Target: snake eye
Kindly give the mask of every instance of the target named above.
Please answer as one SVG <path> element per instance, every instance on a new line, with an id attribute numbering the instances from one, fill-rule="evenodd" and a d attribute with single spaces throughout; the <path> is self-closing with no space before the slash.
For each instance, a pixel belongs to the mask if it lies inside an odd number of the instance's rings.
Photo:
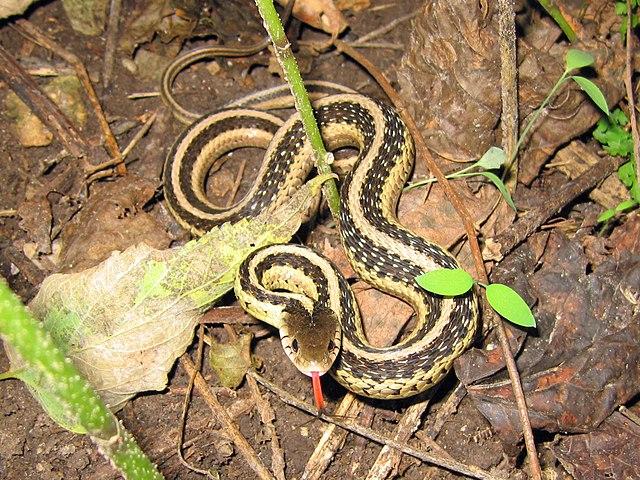
<path id="1" fill-rule="evenodd" d="M 292 344 L 291 342 L 291 347 L 294 353 L 297 353 L 299 349 L 298 339 L 293 339 Z"/>

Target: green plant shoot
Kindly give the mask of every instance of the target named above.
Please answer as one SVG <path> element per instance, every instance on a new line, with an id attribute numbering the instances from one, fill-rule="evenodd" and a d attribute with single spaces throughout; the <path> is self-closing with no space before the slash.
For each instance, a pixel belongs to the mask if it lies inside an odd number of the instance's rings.
<path id="1" fill-rule="evenodd" d="M 482 158 L 470 166 L 445 176 L 449 179 L 459 178 L 477 175 L 481 175 L 490 180 L 498 189 L 512 209 L 517 209 L 503 181 L 497 175 L 487 170 L 494 170 L 513 163 L 519 151 L 531 130 L 536 125 L 539 118 L 562 85 L 569 80 L 573 80 L 605 115 L 609 116 L 610 112 L 604 95 L 597 85 L 585 77 L 570 74 L 574 71 L 593 65 L 595 60 L 590 53 L 575 49 L 568 49 L 565 59 L 565 70 L 549 92 L 539 107 L 534 111 L 519 137 L 511 157 L 507 160 L 505 152 L 501 148 L 495 147 L 489 148 Z M 409 184 L 404 190 L 408 190 L 435 182 L 436 178 L 429 178 Z"/>

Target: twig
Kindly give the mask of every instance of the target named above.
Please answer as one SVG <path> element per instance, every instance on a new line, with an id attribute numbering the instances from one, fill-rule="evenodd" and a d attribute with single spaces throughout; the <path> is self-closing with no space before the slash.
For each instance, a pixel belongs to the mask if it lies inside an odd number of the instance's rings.
<path id="1" fill-rule="evenodd" d="M 503 136 L 503 147 L 510 161 L 505 167 L 505 175 L 507 175 L 507 183 L 514 192 L 517 181 L 517 163 L 518 105 L 516 54 L 515 14 L 513 2 L 509 0 L 498 0 L 500 42 L 502 101 L 503 110 L 501 119 Z M 484 309 L 490 312 L 493 322 L 497 328 L 499 340 L 507 368 L 511 381 L 518 412 L 522 426 L 522 430 L 532 475 L 535 480 L 542 480 L 542 473 L 528 413 L 526 401 L 515 362 L 511 353 L 503 322 L 495 315 L 491 309 Z"/>
<path id="2" fill-rule="evenodd" d="M 640 136 L 638 132 L 638 127 L 635 109 L 635 104 L 632 79 L 633 72 L 632 59 L 633 44 L 632 19 L 632 15 L 631 0 L 626 0 L 627 12 L 626 56 L 625 79 L 624 78 L 629 107 L 631 128 L 633 141 L 633 147 L 637 181 L 640 181 Z"/>
<path id="3" fill-rule="evenodd" d="M 0 77 L 34 113 L 49 129 L 64 146 L 67 151 L 76 158 L 81 158 L 86 162 L 91 156 L 91 149 L 83 139 L 77 129 L 52 101 L 46 96 L 34 81 L 18 63 L 10 53 L 0 46 Z"/>
<path id="4" fill-rule="evenodd" d="M 336 47 L 352 58 L 365 68 L 376 80 L 383 89 L 394 105 L 413 136 L 416 145 L 417 155 L 423 158 L 432 174 L 437 178 L 444 191 L 447 198 L 451 203 L 461 219 L 468 238 L 477 276 L 482 283 L 488 283 L 488 278 L 472 219 L 466 207 L 459 196 L 432 157 L 428 149 L 421 132 L 418 128 L 403 101 L 395 91 L 386 78 L 368 59 L 355 50 L 339 40 L 335 40 Z M 503 355 L 512 386 L 525 438 L 533 439 L 533 435 L 528 417 L 524 395 L 514 359 L 510 350 L 503 321 L 492 314 L 492 321 L 496 326 Z M 528 450 L 532 445 L 531 441 L 526 441 L 528 453 L 531 457 L 537 457 L 535 450 Z"/>
<path id="5" fill-rule="evenodd" d="M 123 162 L 117 142 L 113 134 L 107 121 L 98 98 L 96 94 L 86 68 L 79 58 L 45 35 L 30 22 L 24 19 L 20 19 L 15 22 L 27 36 L 32 38 L 35 42 L 59 56 L 72 65 L 80 81 L 83 85 L 95 113 L 102 132 L 105 138 L 105 147 L 110 157 L 118 162 L 116 170 L 119 175 L 126 175 L 126 167 Z"/>
<path id="6" fill-rule="evenodd" d="M 122 152 L 121 158 L 124 162 L 131 151 L 147 133 L 153 124 L 157 116 L 157 112 L 154 112 L 145 122 Z M 93 166 L 87 169 L 87 176 L 89 176 L 104 169 L 115 166 L 119 163 L 120 160 L 112 159 L 97 165 Z"/>
<path id="7" fill-rule="evenodd" d="M 274 475 L 277 480 L 286 480 L 285 473 L 285 466 L 284 453 L 280 445 L 280 442 L 273 421 L 275 418 L 275 413 L 267 399 L 263 397 L 256 381 L 253 377 L 246 376 L 246 380 L 250 390 L 255 406 L 258 411 L 262 423 L 265 427 L 271 439 L 272 460 L 271 465 Z M 232 341 L 238 342 L 238 335 L 234 327 L 225 323 L 224 328 Z"/>
<path id="8" fill-rule="evenodd" d="M 400 24 L 415 17 L 420 13 L 419 8 L 411 13 L 398 17 L 387 24 L 371 31 L 350 43 L 354 47 L 361 47 L 368 42 L 389 32 L 395 28 Z M 329 53 L 328 56 L 335 56 L 341 53 L 337 50 Z"/>
<path id="9" fill-rule="evenodd" d="M 640 417 L 626 407 L 621 405 L 618 409 L 623 416 L 624 416 L 633 422 L 637 425 L 640 426 Z"/>
<path id="10" fill-rule="evenodd" d="M 237 174 L 226 204 L 226 207 L 230 207 L 233 203 L 235 199 L 241 183 L 246 165 L 247 162 L 246 159 L 242 159 L 241 163 L 239 165 Z"/>
<path id="11" fill-rule="evenodd" d="M 187 462 L 183 455 L 183 446 L 186 421 L 188 411 L 195 379 L 202 366 L 204 339 L 204 326 L 200 324 L 198 331 L 198 345 L 196 355 L 196 364 L 193 371 L 189 372 L 189 382 L 185 392 L 177 438 L 176 452 L 180 463 L 190 470 L 202 474 L 214 480 L 216 479 L 208 470 L 200 469 Z"/>
<path id="12" fill-rule="evenodd" d="M 235 423 L 227 413 L 225 409 L 219 402 L 216 396 L 210 389 L 202 375 L 195 369 L 195 365 L 184 356 L 180 358 L 180 364 L 190 374 L 196 371 L 195 382 L 196 388 L 204 398 L 216 418 L 233 441 L 239 452 L 243 455 L 249 466 L 257 475 L 261 480 L 274 480 L 274 478 L 262 462 L 254 450 L 239 430 Z"/>
<path id="13" fill-rule="evenodd" d="M 593 188 L 600 182 L 613 173 L 627 160 L 623 157 L 606 157 L 584 172 L 573 181 L 567 183 L 559 190 L 555 192 L 537 208 L 530 211 L 516 222 L 505 232 L 487 242 L 487 246 L 495 245 L 490 248 L 496 259 L 503 257 L 528 237 L 553 215 L 557 213 L 569 203 L 583 193 Z"/>
<path id="14" fill-rule="evenodd" d="M 432 439 L 435 439 L 439 434 L 445 422 L 450 418 L 452 414 L 456 412 L 459 405 L 466 395 L 466 388 L 461 382 L 456 387 L 449 395 L 444 404 L 440 406 L 434 418 L 429 417 L 432 422 L 425 430 L 426 435 Z"/>
<path id="15" fill-rule="evenodd" d="M 388 42 L 362 42 L 354 41 L 349 43 L 352 47 L 357 48 L 383 49 L 400 50 L 404 50 L 405 47 L 396 43 Z M 331 46 L 332 44 L 325 41 L 309 40 L 302 40 L 297 42 L 299 46 L 311 47 L 312 51 L 322 51 Z M 339 52 L 333 51 L 329 53 L 336 56 Z"/>
<path id="16" fill-rule="evenodd" d="M 335 424 L 330 424 L 325 427 L 321 438 L 318 442 L 314 451 L 307 462 L 300 480 L 313 480 L 320 479 L 331 462 L 336 453 L 344 443 L 348 432 L 342 429 L 337 429 Z M 363 403 L 358 401 L 356 396 L 352 393 L 348 392 L 335 410 L 333 415 L 339 417 L 356 417 L 360 414 L 364 407 Z"/>
<path id="17" fill-rule="evenodd" d="M 501 116 L 502 138 L 502 144 L 508 159 L 514 158 L 514 161 L 505 166 L 505 172 L 509 183 L 514 191 L 517 178 L 517 161 L 514 156 L 517 141 L 519 124 L 516 55 L 515 16 L 511 0 L 498 0 L 499 13 L 499 33 L 498 37 L 500 46 L 501 72 L 501 89 L 502 111 Z"/>
<path id="18" fill-rule="evenodd" d="M 117 42 L 119 22 L 121 13 L 122 0 L 111 0 L 106 33 L 106 41 L 104 59 L 102 85 L 105 89 L 109 86 L 112 76 L 115 59 L 115 54 Z"/>
<path id="19" fill-rule="evenodd" d="M 252 376 L 260 383 L 269 389 L 284 402 L 317 417 L 322 420 L 336 425 L 358 435 L 363 436 L 379 444 L 389 446 L 421 460 L 441 467 L 473 478 L 491 480 L 496 480 L 503 477 L 497 477 L 477 467 L 464 464 L 461 462 L 441 458 L 428 452 L 422 451 L 404 443 L 393 440 L 382 435 L 371 429 L 349 421 L 344 421 L 321 412 L 314 407 L 292 396 L 285 390 L 277 386 L 264 378 L 254 371 L 250 371 L 248 375 Z"/>
<path id="20" fill-rule="evenodd" d="M 394 440 L 400 442 L 406 443 L 418 428 L 423 414 L 427 408 L 431 399 L 431 394 L 427 399 L 414 404 L 409 407 L 400 420 L 394 433 Z M 384 480 L 392 476 L 392 472 L 397 473 L 398 466 L 402 457 L 400 452 L 389 447 L 385 446 L 379 454 L 374 464 L 370 469 L 368 474 L 365 480 Z"/>
<path id="21" fill-rule="evenodd" d="M 285 466 L 284 453 L 280 445 L 280 442 L 273 421 L 275 418 L 275 412 L 267 400 L 261 394 L 255 379 L 251 377 L 247 377 L 247 382 L 254 400 L 262 422 L 266 428 L 271 440 L 271 450 L 272 454 L 271 461 L 271 467 L 277 480 L 285 480 Z"/>

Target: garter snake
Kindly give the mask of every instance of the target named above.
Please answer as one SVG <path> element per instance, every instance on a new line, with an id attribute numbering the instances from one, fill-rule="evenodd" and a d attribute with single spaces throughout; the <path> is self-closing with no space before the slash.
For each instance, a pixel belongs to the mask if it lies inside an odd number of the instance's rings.
<path id="1" fill-rule="evenodd" d="M 473 292 L 453 298 L 435 296 L 418 287 L 414 279 L 421 273 L 438 268 L 458 268 L 458 261 L 441 247 L 414 234 L 399 223 L 395 211 L 402 189 L 413 168 L 413 142 L 405 126 L 393 109 L 362 95 L 345 93 L 326 97 L 315 103 L 316 117 L 328 150 L 347 146 L 359 149 L 358 162 L 342 183 L 339 228 L 346 253 L 355 270 L 362 279 L 410 304 L 416 312 L 415 328 L 399 344 L 379 349 L 369 344 L 364 334 L 356 301 L 347 281 L 329 260 L 307 247 L 292 245 L 269 246 L 253 252 L 241 265 L 235 287 L 240 302 L 248 312 L 278 328 L 285 352 L 304 374 L 330 372 L 346 388 L 364 396 L 389 399 L 409 397 L 430 388 L 450 370 L 453 362 L 472 342 L 477 322 L 477 305 Z M 294 115 L 285 122 L 271 114 L 246 108 L 241 101 L 238 108 L 222 110 L 197 120 L 182 134 L 169 153 L 164 167 L 164 189 L 169 208 L 182 225 L 197 235 L 220 223 L 253 216 L 262 211 L 274 211 L 302 184 L 312 169 L 312 156 L 298 116 Z M 219 208 L 207 200 L 203 187 L 209 167 L 216 157 L 242 146 L 266 147 L 265 157 L 254 185 L 246 196 L 231 208 Z"/>

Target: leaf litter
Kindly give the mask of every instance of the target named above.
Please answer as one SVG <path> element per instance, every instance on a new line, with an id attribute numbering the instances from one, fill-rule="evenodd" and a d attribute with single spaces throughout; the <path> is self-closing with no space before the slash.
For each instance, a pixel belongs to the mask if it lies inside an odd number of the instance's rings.
<path id="1" fill-rule="evenodd" d="M 569 313 L 575 316 L 581 312 L 579 303 L 587 301 L 597 304 L 596 297 L 598 285 L 606 285 L 605 291 L 612 293 L 614 276 L 629 265 L 629 253 L 634 251 L 637 256 L 638 236 L 637 222 L 626 222 L 614 230 L 610 242 L 598 237 L 576 238 L 565 242 L 563 255 L 546 250 L 558 243 L 558 238 L 547 233 L 537 234 L 496 268 L 496 279 L 516 288 L 534 308 L 539 324 L 537 334 L 526 339 L 522 330 L 507 327 L 512 334 L 513 350 L 522 352 L 521 364 L 526 368 L 527 386 L 535 392 L 539 390 L 538 379 L 553 380 L 552 372 L 569 372 L 567 379 L 574 383 L 573 390 L 579 390 L 575 384 L 588 385 L 587 380 L 591 381 L 574 364 L 572 371 L 567 368 L 572 366 L 570 355 L 552 354 L 551 347 L 541 347 L 546 338 L 554 348 L 568 348 L 577 358 L 594 345 L 605 342 L 605 333 L 587 329 L 582 333 L 574 331 L 561 310 L 555 296 L 565 298 L 565 304 L 576 310 Z M 422 89 L 426 85 L 430 86 L 429 95 L 412 95 L 412 98 L 429 98 L 429 105 L 419 105 L 415 110 L 432 116 L 426 122 L 435 144 L 431 146 L 446 158 L 454 160 L 477 159 L 488 146 L 500 143 L 497 122 L 500 107 L 495 80 L 500 74 L 494 70 L 497 60 L 491 57 L 496 37 L 493 23 L 484 26 L 479 19 L 490 21 L 495 18 L 495 11 L 486 16 L 483 12 L 470 9 L 460 14 L 453 10 L 456 5 L 447 5 L 448 12 L 437 9 L 438 5 L 433 4 L 433 17 L 426 16 L 432 27 L 429 40 L 441 40 L 436 34 L 444 30 L 450 32 L 448 40 L 452 42 L 458 37 L 463 39 L 462 45 L 454 45 L 451 50 L 436 42 L 427 43 L 423 51 L 408 47 L 405 60 L 418 51 L 439 64 L 427 71 L 437 72 L 441 69 L 452 74 L 441 83 L 421 80 L 415 84 Z M 563 49 L 558 41 L 558 29 L 549 21 L 534 17 L 523 34 L 525 41 L 519 46 L 522 84 L 520 104 L 526 114 L 548 90 L 546 82 L 555 80 L 553 62 L 561 59 Z M 565 143 L 578 132 L 584 131 L 585 125 L 574 126 L 574 119 L 577 115 L 582 120 L 585 104 L 578 87 L 574 85 L 567 94 L 572 96 L 571 101 L 554 103 L 554 107 L 550 113 L 551 120 L 545 120 L 533 134 L 541 139 L 532 141 L 526 155 L 532 159 L 523 162 L 524 175 L 522 179 L 527 183 L 533 178 L 534 187 L 541 187 L 532 191 L 531 196 L 539 196 L 553 190 L 555 183 L 549 183 L 549 171 L 540 172 L 540 166 L 553 154 L 558 142 Z M 634 430 L 625 423 L 623 428 L 619 422 L 612 425 L 618 430 L 606 430 L 610 420 L 616 418 L 615 412 L 589 433 L 575 434 L 569 437 L 560 436 L 552 448 L 568 471 L 586 474 L 591 462 L 585 452 L 604 464 L 597 472 L 606 471 L 607 464 L 617 462 L 614 449 L 593 448 L 603 439 L 615 446 L 624 444 L 615 440 L 629 434 L 629 447 L 634 445 Z M 143 25 L 144 35 L 126 27 L 124 36 L 132 50 L 157 34 L 163 41 L 152 46 L 160 51 L 176 52 L 176 43 L 164 44 L 171 37 L 178 38 L 186 36 L 192 31 L 192 25 L 188 25 L 175 15 L 166 17 L 169 28 L 153 29 L 159 21 L 159 13 L 168 2 L 155 2 L 151 7 L 157 17 Z M 421 226 L 422 218 L 436 216 L 441 220 L 430 232 L 425 231 L 425 236 L 431 237 L 432 233 L 440 234 L 444 228 L 451 229 L 453 235 L 439 240 L 455 247 L 461 231 L 453 213 L 447 210 L 446 203 L 438 196 L 430 197 L 424 206 L 422 195 L 417 195 L 418 200 L 406 209 L 409 213 L 414 207 L 419 210 L 413 221 L 401 216 L 402 222 Z M 377 298 L 364 304 L 363 310 L 389 317 L 392 323 L 399 320 L 404 324 L 411 315 L 410 311 L 404 312 L 401 302 L 399 315 L 381 293 L 379 299 L 371 289 L 363 288 Z M 261 32 L 259 23 L 243 22 L 246 18 L 237 14 L 238 20 L 233 16 L 232 35 L 225 35 L 222 23 L 215 25 L 216 35 L 220 32 L 223 43 L 237 40 L 237 32 L 249 30 L 251 39 L 258 38 Z M 474 380 L 487 374 L 482 368 L 494 373 L 501 368 L 499 351 L 489 339 L 487 349 L 468 353 L 470 357 L 475 354 L 487 359 L 483 362 L 479 360 L 480 374 L 476 369 Z M 621 63 L 618 50 L 608 46 L 606 50 L 615 54 L 602 60 L 597 66 L 598 79 L 605 74 L 611 82 L 620 77 Z M 142 298 L 162 286 L 161 278 L 166 271 L 160 258 L 149 269 Z M 476 198 L 471 197 L 468 205 L 472 207 L 472 214 L 484 209 L 486 213 L 475 218 L 479 223 L 489 211 L 488 205 L 481 204 L 480 199 L 491 201 L 492 196 L 481 190 L 493 191 L 493 186 L 481 188 Z M 582 11 L 576 25 L 583 21 L 602 27 L 607 11 L 596 11 L 595 6 L 589 5 Z M 342 477 L 350 466 L 344 462 L 346 454 L 337 457 L 328 478 Z M 564 279 L 566 284 L 559 289 L 542 289 L 541 284 L 543 274 Z M 571 423 L 566 419 L 557 420 L 553 417 L 563 407 L 556 405 L 558 411 L 550 412 L 542 410 L 541 419 L 552 428 L 557 428 L 560 422 Z M 289 372 L 292 368 L 273 366 L 274 371 L 288 384 L 294 384 L 297 377 Z M 471 458 L 466 452 L 474 447 L 471 443 L 460 442 L 462 428 L 452 436 L 454 442 L 462 443 L 459 449 L 461 458 Z M 499 388 L 504 376 L 500 374 L 485 383 L 487 391 L 507 392 Z M 603 416 L 609 408 L 584 404 L 594 420 Z M 497 409 L 502 409 L 506 416 L 511 413 L 506 394 L 494 401 Z M 559 384 L 551 384 L 549 397 L 561 404 L 565 404 L 558 390 Z M 626 289 L 614 294 L 616 300 L 635 299 L 633 289 Z M 399 471 L 409 478 L 419 470 L 407 461 Z M 394 332 L 374 318 L 372 325 L 379 328 L 382 336 Z M 477 413 L 464 403 L 465 414 L 455 416 L 464 423 L 468 416 Z M 578 300 L 571 300 L 570 282 L 578 282 Z M 151 410 L 156 413 L 156 405 L 161 402 L 170 407 L 171 403 L 163 398 L 155 397 Z M 506 214 L 494 214 L 490 221 L 510 221 Z M 292 443 L 298 448 L 303 440 L 295 429 Z M 616 387 L 614 394 L 621 399 L 624 388 L 615 383 Z M 621 449 L 619 458 L 623 461 L 634 458 Z M 44 237 L 35 228 L 31 228 L 27 236 Z M 578 259 L 580 267 L 574 272 L 570 267 L 574 258 Z M 518 274 L 517 279 L 504 272 L 512 267 Z M 471 371 L 475 367 L 469 363 L 457 372 Z M 278 433 L 285 438 L 289 435 L 288 428 L 281 428 Z M 292 454 L 294 464 L 304 461 L 300 456 Z M 399 68 L 400 84 L 407 71 Z M 454 61 L 446 57 L 453 50 L 457 56 Z M 383 412 L 395 406 L 386 406 L 375 411 Z M 559 262 L 555 270 L 549 268 L 553 261 Z M 593 317 L 604 318 L 604 312 L 597 312 Z M 579 246 L 574 252 L 568 245 L 574 243 Z M 486 237 L 490 236 L 491 230 L 482 228 Z M 538 353 L 524 355 L 532 347 Z M 136 408 L 148 401 L 148 397 L 136 404 Z M 336 464 L 345 467 L 338 475 Z M 596 350 L 606 358 L 607 350 Z M 601 302 L 599 309 L 607 308 L 608 304 Z M 607 89 L 607 98 L 615 102 L 616 96 L 610 97 Z M 538 308 L 543 314 L 543 322 L 538 316 Z M 568 345 L 570 339 L 575 340 L 576 346 Z M 543 294 L 550 295 L 551 299 L 540 298 Z M 276 350 L 277 341 L 268 350 Z M 568 6 L 567 15 L 575 14 Z M 593 319 L 583 321 L 592 326 Z M 567 267 L 566 272 L 560 270 L 560 265 Z M 506 424 L 506 432 L 514 426 Z M 589 444 L 586 448 L 581 448 L 580 443 Z M 548 362 L 543 361 L 547 355 L 551 357 Z M 202 456 L 212 453 L 202 450 Z M 415 39 L 419 39 L 421 32 L 417 32 Z M 207 94 L 204 100 L 209 100 L 211 95 Z M 357 458 L 358 462 L 365 463 L 362 458 Z M 469 381 L 470 388 L 477 386 Z M 585 145 L 579 139 L 577 145 Z M 296 471 L 301 467 L 297 466 L 291 469 Z M 626 470 L 610 470 L 622 473 Z M 633 470 L 627 470 L 633 478 Z M 561 336 L 568 339 L 563 343 Z M 602 52 L 602 45 L 596 45 Z M 248 84 L 252 82 L 250 74 Z M 601 376 L 612 374 L 605 372 Z M 359 27 L 354 22 L 354 29 Z M 420 72 L 425 70 L 413 69 Z"/>
<path id="2" fill-rule="evenodd" d="M 174 363 L 192 341 L 195 326 L 200 319 L 203 309 L 211 305 L 232 288 L 238 266 L 250 252 L 262 246 L 288 241 L 298 229 L 316 200 L 321 184 L 328 176 L 320 176 L 311 180 L 296 192 L 276 213 L 266 212 L 253 219 L 246 219 L 233 224 L 224 224 L 181 247 L 169 250 L 157 250 L 142 243 L 113 254 L 98 266 L 76 273 L 50 275 L 42 284 L 40 290 L 29 306 L 35 317 L 41 319 L 59 346 L 93 385 L 105 402 L 115 411 L 136 394 L 143 391 L 165 389 L 167 382 L 167 375 Z M 47 395 L 47 384 L 24 368 L 20 358 L 8 349 L 12 371 L 26 383 L 51 416 L 63 426 L 72 426 L 60 405 L 51 404 Z"/>

